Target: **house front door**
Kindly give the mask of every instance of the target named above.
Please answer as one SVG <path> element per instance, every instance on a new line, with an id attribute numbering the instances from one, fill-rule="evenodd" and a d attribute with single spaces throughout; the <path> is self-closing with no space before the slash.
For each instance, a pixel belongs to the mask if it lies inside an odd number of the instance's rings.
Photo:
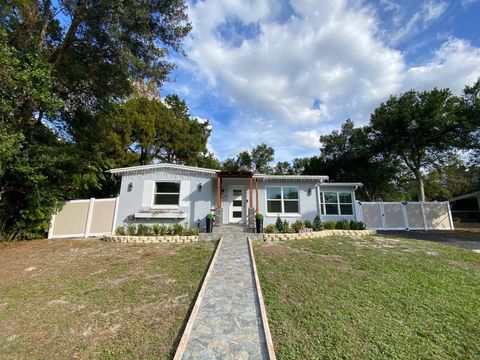
<path id="1" fill-rule="evenodd" d="M 230 200 L 229 223 L 239 223 L 243 221 L 244 215 L 245 204 L 244 193 L 244 189 L 240 188 L 232 187 L 230 190 Z"/>

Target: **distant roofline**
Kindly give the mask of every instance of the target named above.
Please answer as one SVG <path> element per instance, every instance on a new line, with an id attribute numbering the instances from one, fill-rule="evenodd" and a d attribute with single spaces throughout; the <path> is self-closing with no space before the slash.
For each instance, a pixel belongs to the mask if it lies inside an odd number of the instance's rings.
<path id="1" fill-rule="evenodd" d="M 476 197 L 480 196 L 480 191 L 476 191 L 474 192 L 458 196 L 450 199 L 449 201 L 455 201 L 464 199 L 472 197 Z"/>
<path id="2" fill-rule="evenodd" d="M 224 171 L 205 168 L 184 165 L 167 163 L 158 163 L 160 164 L 144 165 L 110 169 L 111 170 L 106 171 L 112 174 L 123 174 L 148 171 L 158 169 L 173 169 L 208 174 L 213 176 L 217 176 L 222 173 L 225 174 Z M 358 182 L 352 183 L 346 183 L 328 182 L 329 178 L 328 176 L 320 175 L 279 175 L 257 174 L 252 174 L 253 178 L 264 181 L 285 180 L 312 181 L 319 182 L 314 186 L 354 186 L 359 187 L 364 185 Z M 244 171 L 240 171 L 237 173 L 242 174 L 247 173 Z"/>
<path id="3" fill-rule="evenodd" d="M 123 174 L 133 172 L 141 172 L 151 170 L 166 168 L 195 172 L 206 173 L 212 175 L 217 175 L 217 170 L 210 169 L 198 167 L 166 163 L 159 163 L 161 164 L 146 165 L 126 167 L 120 168 L 114 168 L 107 171 L 113 174 Z"/>

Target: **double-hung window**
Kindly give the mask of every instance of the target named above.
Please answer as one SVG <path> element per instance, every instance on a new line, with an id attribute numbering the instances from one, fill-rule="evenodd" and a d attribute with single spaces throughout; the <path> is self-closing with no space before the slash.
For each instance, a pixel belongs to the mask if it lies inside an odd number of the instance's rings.
<path id="1" fill-rule="evenodd" d="M 287 187 L 273 186 L 266 188 L 267 196 L 267 213 L 297 214 L 300 212 L 299 207 L 299 194 L 298 187 Z"/>
<path id="2" fill-rule="evenodd" d="M 180 188 L 180 182 L 156 182 L 155 185 L 154 200 L 153 204 L 159 206 L 179 206 Z"/>
<path id="3" fill-rule="evenodd" d="M 353 215 L 353 208 L 352 193 L 348 192 L 320 192 L 321 211 L 323 215 Z"/>

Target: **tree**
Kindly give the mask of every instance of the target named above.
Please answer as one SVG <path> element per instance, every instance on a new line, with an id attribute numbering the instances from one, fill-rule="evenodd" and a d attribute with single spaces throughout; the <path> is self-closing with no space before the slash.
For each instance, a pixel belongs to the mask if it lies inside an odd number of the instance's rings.
<path id="1" fill-rule="evenodd" d="M 455 149 L 465 146 L 465 139 L 471 131 L 471 121 L 458 115 L 459 99 L 453 96 L 449 89 L 435 90 L 422 92 L 409 91 L 399 96 L 392 96 L 375 110 L 371 117 L 371 130 L 374 140 L 384 153 L 396 156 L 411 172 L 415 178 L 417 190 L 417 198 L 420 202 L 425 200 L 424 179 L 422 172 L 425 167 L 439 161 Z"/>
<path id="2" fill-rule="evenodd" d="M 222 171 L 231 172 L 236 172 L 240 170 L 236 159 L 232 157 L 228 158 L 227 158 L 221 163 L 221 167 Z"/>
<path id="3" fill-rule="evenodd" d="M 303 174 L 316 175 L 328 175 L 331 181 L 344 182 L 358 181 L 364 183 L 360 191 L 360 197 L 368 200 L 388 198 L 392 198 L 392 194 L 401 195 L 395 187 L 395 180 L 397 175 L 401 170 L 396 162 L 389 157 L 379 154 L 371 140 L 367 128 L 356 128 L 351 120 L 346 120 L 340 131 L 334 130 L 331 134 L 320 136 L 320 156 L 310 158 L 308 162 L 304 159 L 298 162 L 304 166 Z"/>
<path id="4" fill-rule="evenodd" d="M 275 175 L 291 175 L 293 174 L 293 170 L 292 167 L 289 162 L 285 161 L 283 162 L 277 162 L 273 170 Z"/>
<path id="5" fill-rule="evenodd" d="M 273 148 L 263 143 L 253 148 L 251 152 L 252 164 L 252 170 L 256 173 L 264 173 L 266 174 L 271 173 L 271 169 L 270 164 L 274 159 L 274 154 L 275 152 Z"/>

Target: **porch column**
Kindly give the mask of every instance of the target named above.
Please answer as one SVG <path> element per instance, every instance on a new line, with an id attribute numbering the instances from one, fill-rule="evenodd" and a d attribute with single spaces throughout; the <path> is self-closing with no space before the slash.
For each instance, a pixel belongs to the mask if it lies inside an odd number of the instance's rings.
<path id="1" fill-rule="evenodd" d="M 258 179 L 255 180 L 256 192 L 256 213 L 260 212 L 259 211 L 259 202 L 258 185 Z"/>
<path id="2" fill-rule="evenodd" d="M 219 177 L 217 179 L 217 207 L 218 209 L 222 207 L 221 197 L 222 179 L 223 178 Z"/>
<path id="3" fill-rule="evenodd" d="M 249 208 L 253 208 L 253 179 L 254 178 L 250 177 L 249 188 Z"/>

